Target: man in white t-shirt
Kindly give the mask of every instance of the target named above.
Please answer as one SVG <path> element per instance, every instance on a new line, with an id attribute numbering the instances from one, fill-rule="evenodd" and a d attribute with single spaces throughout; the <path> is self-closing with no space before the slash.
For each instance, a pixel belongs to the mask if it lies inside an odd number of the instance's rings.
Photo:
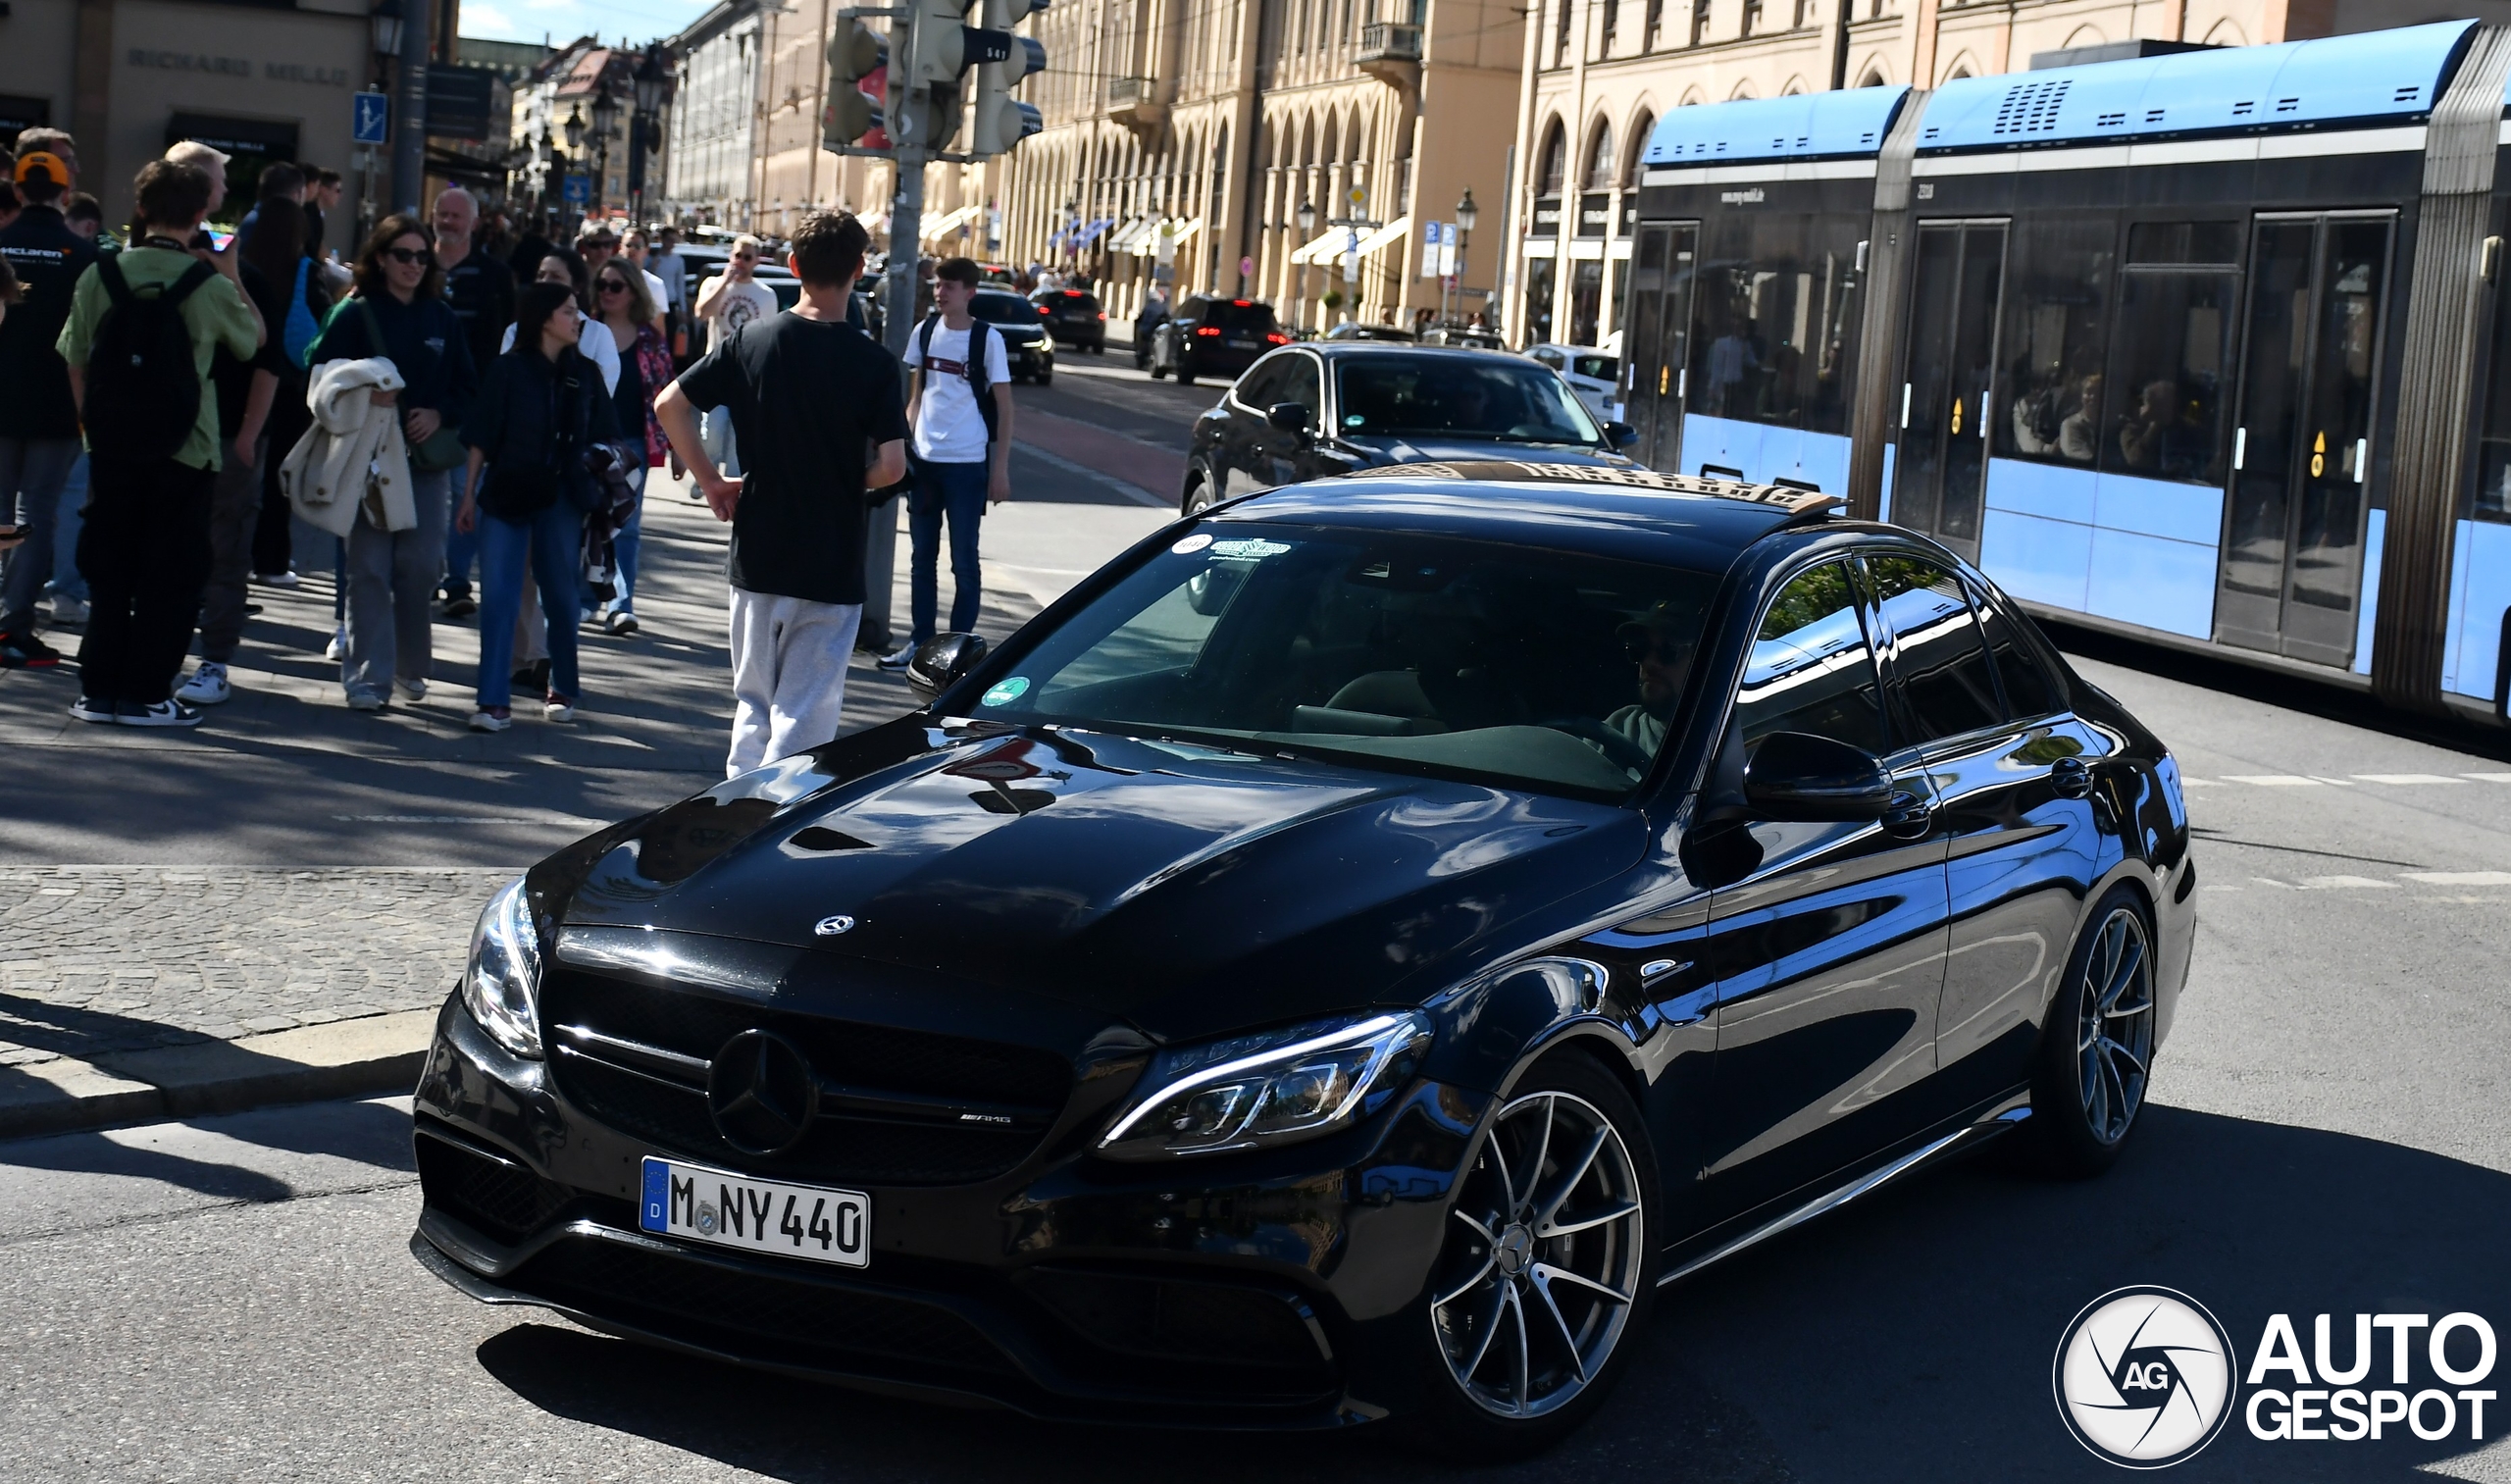
<path id="1" fill-rule="evenodd" d="M 707 349 L 710 353 L 724 346 L 747 325 L 772 318 L 779 308 L 774 292 L 753 279 L 762 249 L 757 237 L 744 233 L 737 237 L 725 272 L 708 281 L 701 288 L 692 312 L 695 319 L 711 323 Z M 719 407 L 707 414 L 704 437 L 718 467 L 727 479 L 738 476 L 741 471 L 729 410 Z"/>
<path id="2" fill-rule="evenodd" d="M 973 632 L 980 610 L 981 587 L 979 531 L 985 508 L 1009 497 L 1008 460 L 1013 415 L 1007 356 L 1001 333 L 969 313 L 982 277 L 973 260 L 955 256 L 937 265 L 934 285 L 936 312 L 911 334 L 903 359 L 913 375 L 907 408 L 915 472 L 908 509 L 912 547 L 910 595 L 912 638 L 907 644 L 880 662 L 884 668 L 902 669 L 918 646 L 937 635 L 939 551 L 944 522 L 948 521 L 954 587 L 949 632 Z"/>

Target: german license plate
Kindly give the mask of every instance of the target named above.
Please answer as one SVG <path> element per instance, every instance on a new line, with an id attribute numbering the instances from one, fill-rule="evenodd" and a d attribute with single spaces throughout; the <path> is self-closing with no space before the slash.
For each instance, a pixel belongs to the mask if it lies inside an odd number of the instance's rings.
<path id="1" fill-rule="evenodd" d="M 856 1267 L 868 1264 L 870 1198 L 863 1192 L 765 1181 L 650 1156 L 643 1159 L 640 1225 L 644 1231 L 689 1241 Z"/>
<path id="2" fill-rule="evenodd" d="M 1253 338 L 1231 337 L 1225 343 L 1234 348 L 1253 348 L 1256 343 Z"/>

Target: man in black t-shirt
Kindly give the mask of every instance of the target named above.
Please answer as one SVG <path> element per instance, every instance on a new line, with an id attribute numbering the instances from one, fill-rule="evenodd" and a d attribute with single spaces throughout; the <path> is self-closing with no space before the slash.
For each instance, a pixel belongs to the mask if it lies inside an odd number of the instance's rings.
<path id="1" fill-rule="evenodd" d="M 789 263 L 802 286 L 795 309 L 755 320 L 732 334 L 662 392 L 654 405 L 658 421 L 717 518 L 731 522 L 731 643 L 736 710 L 727 773 L 732 776 L 833 741 L 840 725 L 846 674 L 864 604 L 864 491 L 904 478 L 907 430 L 897 360 L 846 321 L 869 235 L 850 213 L 813 212 L 794 231 Z M 745 473 L 723 477 L 701 446 L 698 413 L 729 408 Z"/>
<path id="2" fill-rule="evenodd" d="M 35 603 L 52 572 L 60 494 L 80 453 L 79 425 L 67 366 L 54 344 L 69 314 L 76 281 L 98 255 L 92 241 L 69 230 L 60 208 L 75 183 L 76 160 L 68 135 L 45 128 L 26 131 L 11 174 L 25 205 L 15 220 L 0 230 L 0 249 L 24 290 L 26 300 L 0 320 L 0 523 L 25 526 L 26 539 L 7 560 L 0 582 L 0 668 L 53 668 L 60 656 L 34 633 Z"/>

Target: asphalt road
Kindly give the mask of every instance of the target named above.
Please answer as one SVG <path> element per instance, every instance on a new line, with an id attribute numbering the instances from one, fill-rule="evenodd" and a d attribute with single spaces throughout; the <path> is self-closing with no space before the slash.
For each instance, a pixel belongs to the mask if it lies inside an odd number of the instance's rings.
<path id="1" fill-rule="evenodd" d="M 2511 1329 L 2511 1130 L 2502 1054 L 2511 1042 L 2501 970 L 2511 927 L 2511 745 L 2365 717 L 2347 700 L 2269 686 L 2236 672 L 2111 647 L 2079 663 L 2175 745 L 2203 834 L 2197 960 L 2142 1130 L 2119 1168 L 2095 1182 L 2049 1184 L 1985 1157 L 1924 1173 L 1668 1291 L 1624 1386 L 1591 1427 L 1543 1460 L 1468 1474 L 1512 1479 L 2003 1481 L 2115 1478 L 2062 1430 L 2050 1395 L 2050 1358 L 2064 1325 L 2085 1303 L 2121 1284 L 2167 1284 L 2207 1304 L 2248 1355 L 2270 1313 L 2291 1313 L 2307 1348 L 2314 1314 L 2479 1312 Z M 400 1107 L 375 1102 L 312 1106 L 0 1146 L 0 1479 L 917 1479 L 1444 1477 L 1391 1440 L 1119 1436 L 855 1397 L 648 1353 L 534 1313 L 474 1305 L 421 1272 L 404 1250 L 417 1203 Z M 2484 1440 L 2258 1443 L 2238 1423 L 2175 1476 L 2195 1479 L 2511 1479 L 2496 1403 Z M 426 814 L 436 792 L 532 788 L 535 767 L 452 758 L 396 767 L 337 747 L 260 749 L 379 814 Z M 988 559 L 1035 563 L 1033 599 L 1160 515 L 1076 474 Z M 97 793 L 73 846 L 105 838 L 145 852 L 171 831 L 159 800 Z M 607 791 L 546 793 L 555 808 L 593 814 L 705 776 L 701 748 L 685 768 L 613 769 Z M 1178 392 L 1070 370 L 1045 392 L 1082 419 L 1102 379 L 1108 405 Z M 472 862 L 478 844 L 416 833 L 392 847 L 447 864 Z M 50 835 L 0 825 L 9 855 L 38 856 Z M 243 766 L 212 753 L 147 759 L 162 771 Z M 290 842 L 242 844 L 255 865 L 285 865 Z M 98 753 L 61 746 L 61 771 L 98 767 Z M 496 839 L 509 859 L 544 838 L 527 830 Z M 320 835 L 348 851 L 381 837 Z"/>

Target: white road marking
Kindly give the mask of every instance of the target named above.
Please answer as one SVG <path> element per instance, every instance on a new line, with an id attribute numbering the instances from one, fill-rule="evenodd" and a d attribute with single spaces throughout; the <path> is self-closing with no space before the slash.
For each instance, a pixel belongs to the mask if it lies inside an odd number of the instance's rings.
<path id="1" fill-rule="evenodd" d="M 2400 774 L 2359 774 L 2352 777 L 2365 781 L 2388 785 L 2404 786 L 2427 785 L 2454 785 L 2464 783 L 2463 779 L 2435 774 L 2404 773 Z"/>
<path id="2" fill-rule="evenodd" d="M 2250 879 L 2258 885 L 2282 890 L 2296 890 L 2291 884 L 2277 879 L 2260 877 L 2254 877 Z"/>
<path id="3" fill-rule="evenodd" d="M 2221 783 L 2217 780 L 2184 776 L 2181 780 L 2183 787 L 2198 788 L 2206 788 L 2219 787 Z"/>
<path id="4" fill-rule="evenodd" d="M 2474 772 L 2461 775 L 2471 780 L 2500 784 L 2511 784 L 2511 773 L 2499 772 Z"/>
<path id="5" fill-rule="evenodd" d="M 2304 889 L 2316 890 L 2336 889 L 2398 889 L 2396 883 L 2356 875 L 2328 875 L 2303 878 L 2299 885 Z"/>
<path id="6" fill-rule="evenodd" d="M 2466 871 L 2462 872 L 2408 872 L 2400 873 L 2405 879 L 2439 886 L 2511 886 L 2511 871 Z"/>
<path id="7" fill-rule="evenodd" d="M 2227 781 L 2264 787 L 2311 787 L 2322 786 L 2324 779 L 2294 775 L 2226 775 Z"/>

